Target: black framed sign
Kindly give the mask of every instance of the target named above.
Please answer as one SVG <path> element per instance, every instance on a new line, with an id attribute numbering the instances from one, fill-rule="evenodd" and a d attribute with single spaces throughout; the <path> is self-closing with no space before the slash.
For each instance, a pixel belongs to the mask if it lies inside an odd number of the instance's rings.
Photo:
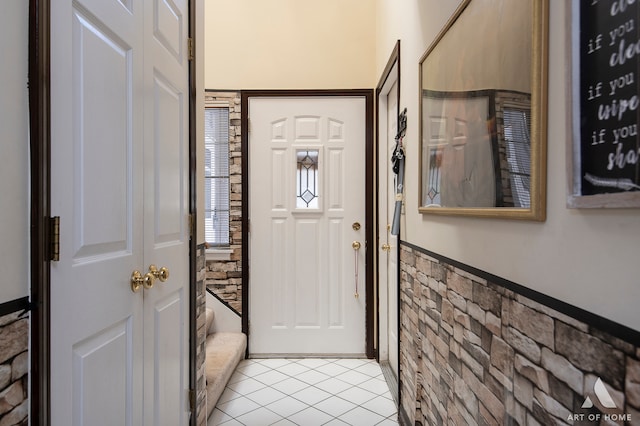
<path id="1" fill-rule="evenodd" d="M 568 207 L 640 207 L 640 138 L 637 133 L 640 117 L 640 2 L 628 0 L 572 0 L 567 16 L 571 18 L 570 50 L 572 63 L 570 67 L 572 80 L 570 117 L 571 131 L 568 157 L 570 165 Z"/>

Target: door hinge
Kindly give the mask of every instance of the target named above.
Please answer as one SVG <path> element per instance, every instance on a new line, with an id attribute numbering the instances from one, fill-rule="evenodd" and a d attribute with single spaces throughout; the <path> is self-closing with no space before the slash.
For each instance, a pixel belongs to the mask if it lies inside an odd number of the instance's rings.
<path id="1" fill-rule="evenodd" d="M 196 393 L 194 389 L 189 389 L 188 391 L 189 405 L 191 413 L 196 411 Z"/>
<path id="2" fill-rule="evenodd" d="M 50 260 L 55 262 L 59 261 L 60 255 L 60 216 L 56 216 L 49 219 L 50 233 Z"/>
<path id="3" fill-rule="evenodd" d="M 191 37 L 187 39 L 188 51 L 188 59 L 189 61 L 193 61 L 195 56 L 194 47 L 194 41 Z"/>

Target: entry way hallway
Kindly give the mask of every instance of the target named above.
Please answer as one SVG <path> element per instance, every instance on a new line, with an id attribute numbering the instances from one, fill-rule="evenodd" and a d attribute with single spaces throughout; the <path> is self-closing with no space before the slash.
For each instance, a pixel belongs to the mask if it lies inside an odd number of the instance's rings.
<path id="1" fill-rule="evenodd" d="M 314 426 L 324 425 L 381 426 L 398 425 L 396 407 L 379 365 L 375 360 L 361 359 L 332 359 L 306 358 L 302 359 L 251 359 L 242 361 L 231 378 L 214 411 L 209 419 L 208 426 L 223 425 L 227 426 L 242 425 L 248 426 L 287 425 Z"/>

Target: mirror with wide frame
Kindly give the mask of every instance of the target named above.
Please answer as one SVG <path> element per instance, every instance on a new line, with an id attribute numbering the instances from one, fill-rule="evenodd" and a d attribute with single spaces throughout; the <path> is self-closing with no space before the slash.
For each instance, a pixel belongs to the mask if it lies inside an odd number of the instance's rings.
<path id="1" fill-rule="evenodd" d="M 419 212 L 427 214 L 459 215 L 544 221 L 546 212 L 546 138 L 548 14 L 548 0 L 464 0 L 420 60 L 420 153 Z"/>

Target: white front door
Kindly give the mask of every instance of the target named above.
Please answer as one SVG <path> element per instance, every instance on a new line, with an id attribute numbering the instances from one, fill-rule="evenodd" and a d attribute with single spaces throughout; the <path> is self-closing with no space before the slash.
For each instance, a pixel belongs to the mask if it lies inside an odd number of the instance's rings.
<path id="1" fill-rule="evenodd" d="M 189 287 L 188 282 L 188 81 L 186 49 L 188 18 L 186 2 L 156 1 L 52 0 L 51 5 L 51 213 L 60 217 L 60 261 L 51 263 L 51 425 L 122 425 L 187 424 Z M 146 274 L 151 264 L 168 268 L 170 275 L 166 283 L 156 279 L 152 288 L 133 291 L 130 280 L 134 269 Z"/>
<path id="2" fill-rule="evenodd" d="M 459 97 L 444 97 L 440 96 L 423 96 L 423 121 L 425 125 L 426 144 L 422 154 L 429 178 L 427 187 L 422 187 L 423 205 L 451 207 L 494 207 L 496 202 L 492 139 L 487 119 L 489 115 L 489 96 Z"/>
<path id="3" fill-rule="evenodd" d="M 391 82 L 386 94 L 381 94 L 379 98 L 380 112 L 380 135 L 378 159 L 378 171 L 379 199 L 378 208 L 379 262 L 378 267 L 380 303 L 380 361 L 388 362 L 397 379 L 398 375 L 398 353 L 399 349 L 398 332 L 398 236 L 390 234 L 394 217 L 397 181 L 397 175 L 393 172 L 391 160 L 396 146 L 395 138 L 397 134 L 398 110 L 398 100 L 397 83 Z"/>
<path id="4" fill-rule="evenodd" d="M 249 103 L 249 153 L 250 229 L 249 348 L 252 356 L 293 354 L 304 355 L 331 354 L 362 356 L 365 352 L 365 125 L 366 110 L 364 97 L 295 97 L 291 98 L 250 98 Z"/>

